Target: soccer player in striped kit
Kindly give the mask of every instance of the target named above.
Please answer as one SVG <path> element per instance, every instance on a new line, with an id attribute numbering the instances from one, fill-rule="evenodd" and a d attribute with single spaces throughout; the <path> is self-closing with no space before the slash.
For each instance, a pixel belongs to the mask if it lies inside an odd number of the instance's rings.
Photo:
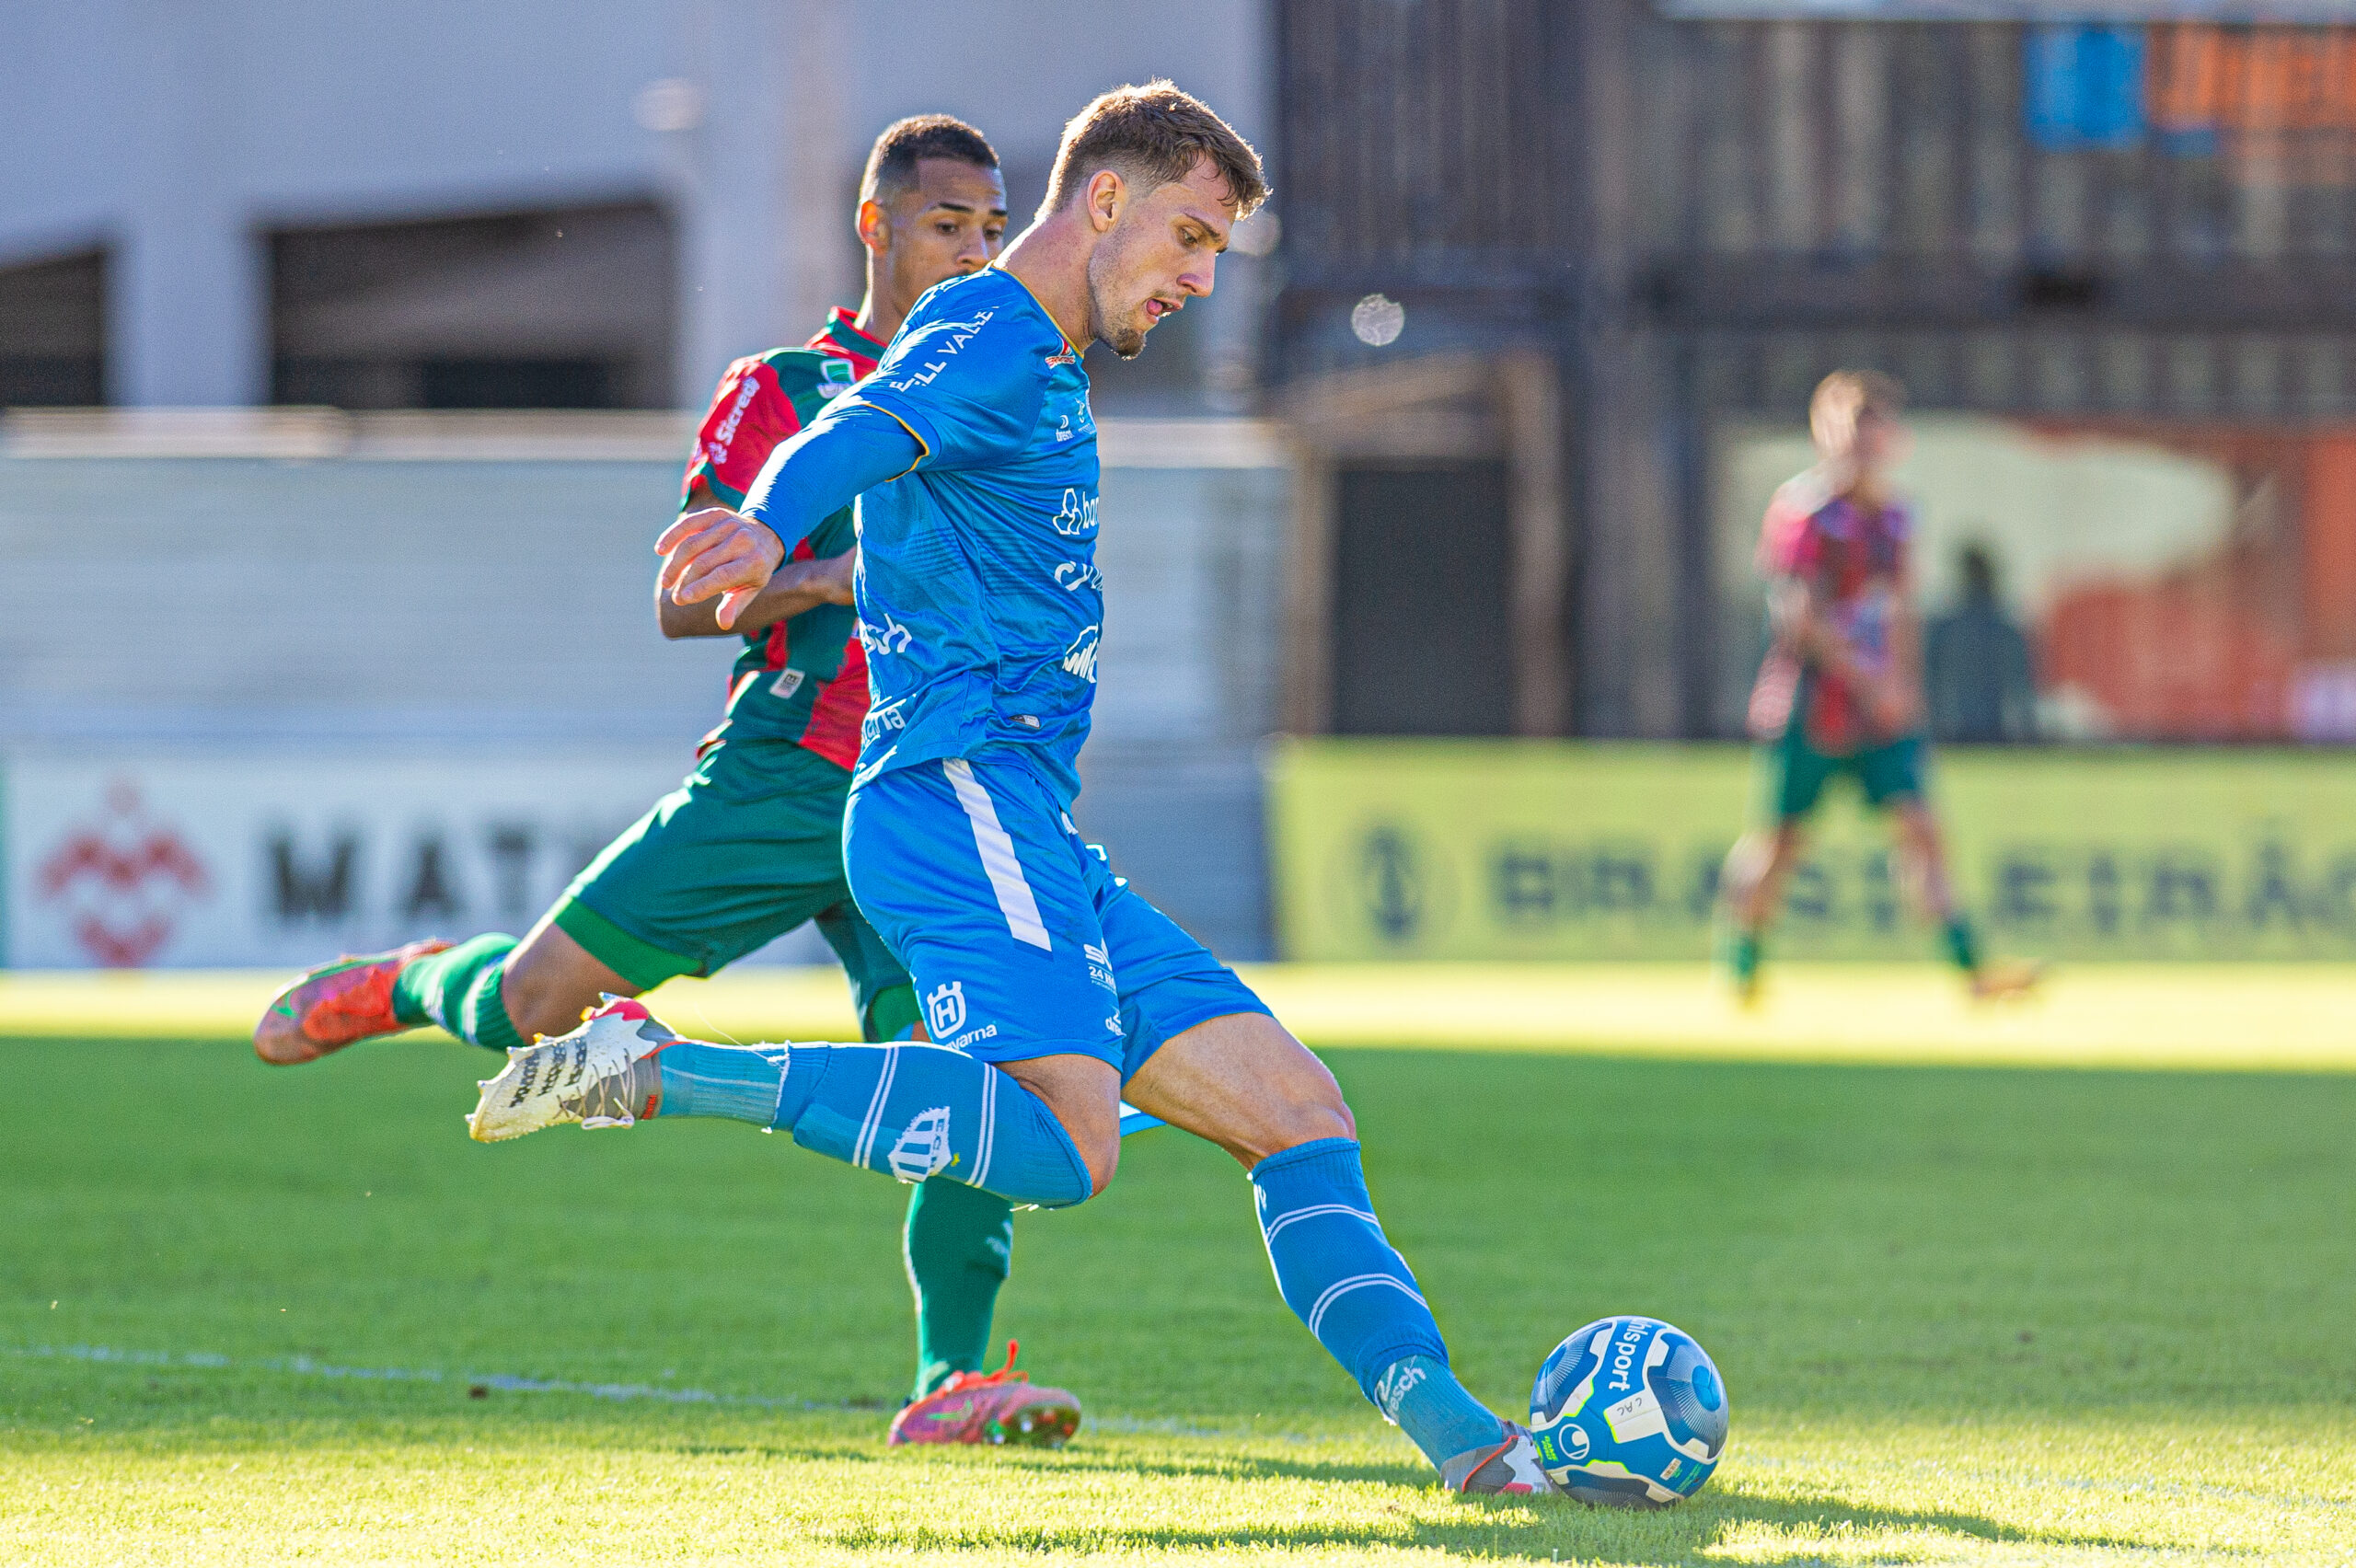
<path id="1" fill-rule="evenodd" d="M 434 1022 L 474 1043 L 499 1050 L 572 1029 L 605 995 L 632 997 L 681 974 L 707 975 L 809 921 L 844 962 L 865 1040 L 897 1040 L 919 1032 L 918 1009 L 906 970 L 851 900 L 842 864 L 841 821 L 869 698 L 867 666 L 850 593 L 856 542 L 848 507 L 817 520 L 757 597 L 723 628 L 710 606 L 656 597 L 666 636 L 741 636 L 723 720 L 699 744 L 696 771 L 600 854 L 523 940 L 492 932 L 455 946 L 434 940 L 321 966 L 275 997 L 255 1032 L 256 1051 L 271 1063 L 306 1063 L 359 1040 Z M 808 344 L 748 356 L 729 366 L 699 430 L 683 485 L 681 513 L 739 504 L 770 455 L 872 370 L 910 308 L 932 284 L 981 269 L 999 253 L 1007 217 L 996 153 L 975 128 L 936 114 L 895 122 L 873 144 L 856 220 L 867 253 L 867 294 L 858 312 L 838 308 Z M 1077 1400 L 1011 1372 L 982 1374 L 996 1298 L 1011 1263 L 1011 1206 L 1003 1197 L 960 1183 L 923 1182 L 911 1196 L 904 1244 L 918 1313 L 918 1363 L 911 1401 L 892 1425 L 894 1441 L 1061 1442 L 1079 1424 Z"/>
<path id="2" fill-rule="evenodd" d="M 1911 596 L 1909 512 L 1888 490 L 1888 471 L 1904 453 L 1903 392 L 1895 381 L 1876 372 L 1837 371 L 1824 378 L 1810 400 L 1810 427 L 1820 462 L 1778 489 L 1764 518 L 1758 563 L 1770 582 L 1772 643 L 1754 686 L 1748 721 L 1761 750 L 1768 822 L 1737 842 L 1722 874 L 1729 970 L 1738 997 L 1748 1003 L 1757 997 L 1762 939 L 1803 847 L 1806 826 L 1829 782 L 1844 776 L 1854 779 L 1869 806 L 1890 815 L 1904 879 L 1920 908 L 1939 924 L 1946 951 L 1979 997 L 2014 997 L 2035 986 L 2036 965 L 1984 959 L 1971 923 L 1955 899 L 1935 816 L 1928 801 L 1920 617 Z"/>

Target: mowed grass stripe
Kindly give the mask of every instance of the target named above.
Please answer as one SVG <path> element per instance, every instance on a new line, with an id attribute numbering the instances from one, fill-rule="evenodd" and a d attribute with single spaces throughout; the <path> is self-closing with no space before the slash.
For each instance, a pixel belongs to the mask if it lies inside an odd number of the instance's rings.
<path id="1" fill-rule="evenodd" d="M 2057 972 L 2041 995 L 2018 1004 L 1975 1004 L 1948 970 L 1921 965 L 1773 965 L 1762 1004 L 1739 1008 L 1705 966 L 1684 964 L 1402 964 L 1246 966 L 1245 974 L 1300 1036 L 1314 1045 L 1584 1053 L 1788 1061 L 1888 1062 L 2335 1072 L 2356 1070 L 2356 965 L 2093 965 Z M 242 1038 L 284 975 L 245 972 L 0 974 L 0 1035 L 30 1038 Z M 669 983 L 651 998 L 660 1014 L 685 1032 L 720 1039 L 843 1038 L 854 1026 L 838 971 L 751 969 Z"/>
<path id="2" fill-rule="evenodd" d="M 2356 1364 L 2345 1307 L 2355 1297 L 2356 1079 L 2346 1076 L 1780 1064 L 1401 1048 L 1330 1053 L 1360 1115 L 1377 1200 L 1439 1310 L 1469 1383 L 1510 1410 L 1546 1348 L 1576 1324 L 1615 1309 L 1655 1311 L 1698 1333 L 1725 1368 L 1735 1401 L 1735 1447 L 1703 1499 L 1663 1517 L 1449 1501 L 1276 1300 L 1239 1169 L 1214 1149 L 1171 1131 L 1130 1140 L 1115 1187 L 1077 1211 L 1022 1215 L 999 1332 L 1022 1338 L 1027 1366 L 1082 1393 L 1100 1420 L 1063 1456 L 907 1454 L 879 1443 L 910 1357 L 895 1187 L 736 1125 L 692 1124 L 473 1146 L 458 1123 L 487 1055 L 425 1034 L 365 1045 L 304 1070 L 265 1069 L 235 1040 L 0 1041 L 0 1067 L 18 1106 L 0 1174 L 0 1345 L 212 1353 L 225 1367 L 0 1356 L 0 1562 L 845 1562 L 941 1551 L 985 1562 L 1035 1551 L 1120 1561 L 1429 1561 L 1432 1554 L 1627 1562 L 2343 1560 L 2356 1539 Z M 566 1393 L 467 1395 L 467 1369 L 820 1404 L 815 1412 L 618 1401 Z M 304 1378 L 260 1363 L 305 1357 L 342 1366 L 441 1369 L 444 1381 Z"/>

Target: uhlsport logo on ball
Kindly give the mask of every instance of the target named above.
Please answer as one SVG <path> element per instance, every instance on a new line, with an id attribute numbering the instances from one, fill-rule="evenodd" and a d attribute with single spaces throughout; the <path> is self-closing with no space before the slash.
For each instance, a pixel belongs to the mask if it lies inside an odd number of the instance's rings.
<path id="1" fill-rule="evenodd" d="M 1542 1466 L 1570 1495 L 1590 1503 L 1635 1507 L 1664 1507 L 1692 1495 L 1705 1483 L 1724 1452 L 1728 1434 L 1727 1399 L 1715 1366 L 1692 1337 L 1658 1320 L 1629 1315 L 1592 1322 L 1565 1338 L 1546 1358 L 1532 1387 L 1530 1425 Z"/>

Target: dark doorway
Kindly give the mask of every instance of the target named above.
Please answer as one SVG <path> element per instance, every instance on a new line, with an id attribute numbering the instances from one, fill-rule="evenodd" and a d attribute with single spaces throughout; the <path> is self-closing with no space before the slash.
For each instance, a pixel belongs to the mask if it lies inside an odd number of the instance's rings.
<path id="1" fill-rule="evenodd" d="M 271 236 L 273 401 L 360 408 L 658 408 L 671 405 L 676 259 L 672 226 L 665 212 L 652 203 L 635 202 L 387 224 L 283 230 Z"/>
<path id="2" fill-rule="evenodd" d="M 96 250 L 0 270 L 0 406 L 92 406 L 104 402 L 105 255 Z"/>
<path id="3" fill-rule="evenodd" d="M 1334 573 L 1334 731 L 1345 734 L 1489 736 L 1512 733 L 1511 677 L 1505 629 L 1509 567 L 1507 469 L 1501 461 L 1394 468 L 1350 467 L 1339 474 L 1337 550 Z"/>

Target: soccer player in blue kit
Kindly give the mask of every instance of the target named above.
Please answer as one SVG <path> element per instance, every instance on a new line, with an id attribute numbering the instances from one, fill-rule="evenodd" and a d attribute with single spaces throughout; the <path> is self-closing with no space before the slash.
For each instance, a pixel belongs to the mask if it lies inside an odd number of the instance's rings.
<path id="1" fill-rule="evenodd" d="M 1099 468 L 1081 352 L 1095 340 L 1129 358 L 1159 321 L 1209 292 L 1230 232 L 1267 193 L 1257 155 L 1206 105 L 1161 81 L 1104 93 L 1068 124 L 1040 215 L 991 268 L 934 286 L 916 306 L 878 370 L 769 457 L 740 513 L 714 507 L 680 519 L 658 544 L 676 601 L 718 599 L 717 620 L 729 626 L 810 527 L 857 496 L 861 554 L 856 592 L 873 696 L 843 828 L 847 874 L 860 906 L 915 975 L 930 1043 L 723 1046 L 680 1038 L 635 1002 L 615 1001 L 571 1034 L 514 1052 L 469 1119 L 475 1137 L 492 1142 L 565 1123 L 607 1128 L 674 1115 L 723 1116 L 789 1133 L 803 1147 L 910 1182 L 941 1175 L 1023 1204 L 1066 1207 L 1104 1190 L 1117 1165 L 1122 1101 L 1219 1145 L 1245 1165 L 1282 1296 L 1387 1419 L 1402 1426 L 1452 1488 L 1472 1493 L 1550 1492 L 1527 1433 L 1483 1407 L 1454 1378 L 1436 1320 L 1405 1262 L 1386 1239 L 1364 1182 L 1354 1119 L 1331 1074 L 1234 974 L 1110 870 L 1068 817 L 1093 695 L 1103 600 L 1094 556 Z"/>

